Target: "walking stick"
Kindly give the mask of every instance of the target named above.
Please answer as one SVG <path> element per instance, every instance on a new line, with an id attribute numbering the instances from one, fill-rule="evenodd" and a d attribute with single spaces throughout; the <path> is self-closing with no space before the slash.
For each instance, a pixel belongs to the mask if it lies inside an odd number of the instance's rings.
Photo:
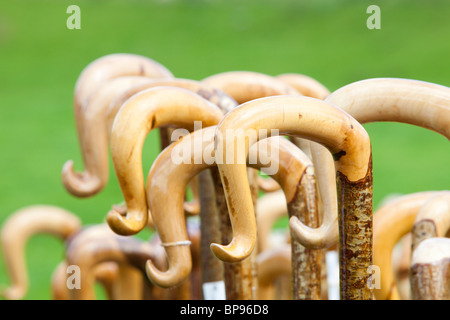
<path id="1" fill-rule="evenodd" d="M 74 108 L 76 127 L 83 158 L 85 165 L 85 171 L 77 174 L 74 170 L 73 161 L 69 160 L 64 164 L 62 175 L 64 185 L 69 192 L 74 195 L 80 197 L 86 197 L 94 195 L 103 189 L 105 182 L 105 177 L 102 168 L 95 159 L 97 157 L 96 148 L 90 148 L 90 144 L 86 140 L 93 139 L 87 135 L 86 130 L 95 130 L 89 122 L 89 117 L 93 108 L 90 101 L 92 95 L 107 82 L 118 77 L 129 76 L 138 76 L 157 79 L 173 77 L 170 71 L 162 65 L 151 59 L 143 56 L 132 54 L 111 54 L 96 59 L 84 68 L 77 80 L 74 93 Z"/>
<path id="2" fill-rule="evenodd" d="M 253 130 L 257 134 L 246 137 L 245 146 L 247 148 L 259 139 L 259 129 L 278 129 L 278 134 L 285 134 L 296 135 L 316 141 L 326 146 L 334 156 L 337 173 L 338 195 L 340 211 L 360 218 L 358 223 L 370 223 L 372 214 L 372 186 L 371 153 L 370 142 L 367 133 L 357 121 L 341 110 L 321 100 L 310 98 L 294 96 L 279 96 L 255 100 L 241 105 L 227 114 L 218 127 L 216 138 L 216 153 L 226 154 L 235 148 L 236 136 L 227 137 L 225 132 L 229 129 Z M 225 261 L 239 261 L 250 255 L 254 247 L 256 234 L 250 191 L 243 181 L 246 176 L 245 167 L 241 164 L 247 152 L 245 148 L 238 151 L 238 155 L 234 155 L 233 163 L 218 164 L 221 177 L 227 197 L 227 202 L 233 227 L 233 240 L 226 246 L 212 244 L 212 249 L 216 256 Z M 352 298 L 371 299 L 371 293 L 366 287 L 367 273 L 361 270 L 362 265 L 371 265 L 371 254 L 360 252 L 358 268 L 350 268 L 349 275 L 344 284 L 354 288 L 362 294 Z M 369 244 L 367 249 L 371 248 L 371 232 L 367 233 Z"/>
<path id="3" fill-rule="evenodd" d="M 325 101 L 340 108 L 362 124 L 370 122 L 383 121 L 391 121 L 412 124 L 432 130 L 450 138 L 450 88 L 430 83 L 415 80 L 388 78 L 380 78 L 359 81 L 340 88 L 328 96 Z M 330 246 L 337 242 L 339 234 L 341 299 L 354 299 L 367 298 L 368 290 L 354 276 L 364 274 L 370 265 L 371 258 L 372 218 L 351 214 L 337 209 L 336 199 L 331 196 L 336 192 L 333 184 L 335 180 L 332 157 L 325 148 L 316 143 L 311 143 L 314 167 L 317 171 L 317 179 L 321 198 L 330 200 L 324 203 L 324 221 L 320 227 L 316 229 L 308 228 L 292 218 L 291 227 L 300 241 L 304 242 L 306 246 L 317 247 Z"/>

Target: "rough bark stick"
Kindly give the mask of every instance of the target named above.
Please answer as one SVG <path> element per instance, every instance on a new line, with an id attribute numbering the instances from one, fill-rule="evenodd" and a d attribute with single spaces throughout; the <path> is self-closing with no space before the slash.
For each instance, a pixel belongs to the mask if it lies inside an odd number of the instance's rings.
<path id="1" fill-rule="evenodd" d="M 337 184 L 338 194 L 342 196 L 338 198 L 338 218 L 340 222 L 339 237 L 340 277 L 340 283 L 341 299 L 348 300 L 369 300 L 373 299 L 373 293 L 368 284 L 368 279 L 370 275 L 367 270 L 372 264 L 373 230 L 372 212 L 373 208 L 373 203 L 372 192 L 373 188 L 372 167 L 371 159 L 366 177 L 356 182 L 351 182 L 341 173 L 337 171 Z"/>
<path id="2" fill-rule="evenodd" d="M 303 246 L 291 236 L 292 260 L 292 266 L 293 298 L 297 300 L 320 300 L 321 296 L 321 272 L 322 254 L 320 249 L 310 249 Z M 288 208 L 289 216 L 295 216 L 306 225 L 313 228 L 317 227 L 320 223 L 317 210 L 316 185 L 314 177 L 310 171 L 306 170 L 298 186 L 297 191 L 294 197 L 288 204 Z"/>

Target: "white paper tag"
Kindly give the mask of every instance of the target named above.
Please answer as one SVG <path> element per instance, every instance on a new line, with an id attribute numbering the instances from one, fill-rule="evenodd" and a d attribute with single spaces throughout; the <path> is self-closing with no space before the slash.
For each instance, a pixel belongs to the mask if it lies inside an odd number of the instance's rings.
<path id="1" fill-rule="evenodd" d="M 327 251 L 326 254 L 326 266 L 327 272 L 328 294 L 328 300 L 340 300 L 339 283 L 339 262 L 338 253 L 335 251 Z"/>
<path id="2" fill-rule="evenodd" d="M 203 288 L 203 292 L 204 300 L 226 300 L 226 294 L 224 281 L 215 281 L 217 282 L 212 282 L 204 283 L 202 287 Z"/>

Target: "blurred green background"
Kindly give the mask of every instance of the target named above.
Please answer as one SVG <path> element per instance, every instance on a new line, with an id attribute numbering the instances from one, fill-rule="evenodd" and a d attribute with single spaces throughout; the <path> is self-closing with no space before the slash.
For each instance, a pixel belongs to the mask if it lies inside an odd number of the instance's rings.
<path id="1" fill-rule="evenodd" d="M 251 70 L 273 75 L 289 72 L 306 74 L 318 80 L 332 91 L 351 82 L 374 77 L 403 77 L 450 86 L 450 2 L 446 0 L 409 0 L 369 1 L 322 0 L 314 1 L 284 0 L 271 1 L 267 0 L 197 0 L 49 1 L 37 0 L 31 1 L 1 0 L 0 8 L 0 224 L 17 209 L 34 204 L 50 204 L 65 208 L 80 216 L 84 224 L 101 223 L 111 206 L 123 200 L 112 170 L 109 183 L 104 191 L 90 199 L 77 199 L 63 190 L 60 174 L 64 162 L 73 158 L 77 170 L 83 169 L 74 123 L 72 103 L 74 85 L 82 69 L 94 59 L 110 53 L 123 52 L 145 55 L 165 65 L 177 77 L 199 80 L 215 73 L 233 70 Z M 364 125 L 372 139 L 374 168 L 374 207 L 389 194 L 446 189 L 450 187 L 450 147 L 447 139 L 431 131 L 398 123 L 378 123 Z M 26 253 L 30 284 L 26 299 L 50 299 L 50 275 L 64 256 L 64 245 L 52 236 L 36 236 L 27 244 Z M 381 30 L 370 30 L 366 27 L 367 7 L 375 3 L 381 7 Z M 144 169 L 146 173 L 157 154 L 157 133 L 150 133 L 144 153 Z M 70 30 L 66 28 L 67 6 L 77 4 L 81 10 L 81 30 Z M 0 285 L 9 283 L 2 254 L 0 257 Z"/>

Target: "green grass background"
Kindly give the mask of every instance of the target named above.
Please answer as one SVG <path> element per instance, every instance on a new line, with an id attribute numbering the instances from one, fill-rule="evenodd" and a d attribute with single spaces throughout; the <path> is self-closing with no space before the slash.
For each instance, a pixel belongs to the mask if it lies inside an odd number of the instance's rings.
<path id="1" fill-rule="evenodd" d="M 316 1 L 280 0 L 276 1 L 262 0 L 240 1 L 236 0 L 96 1 L 47 1 L 41 0 L 25 1 L 1 0 L 0 5 L 0 224 L 15 210 L 32 204 L 50 204 L 63 207 L 79 215 L 85 225 L 102 222 L 111 205 L 123 200 L 112 170 L 109 183 L 103 192 L 89 199 L 78 199 L 69 195 L 62 187 L 60 173 L 65 160 L 74 159 L 76 169 L 83 169 L 75 129 L 72 105 L 74 83 L 82 69 L 93 60 L 109 53 L 126 52 L 148 56 L 165 65 L 176 77 L 198 79 L 220 72 L 234 70 L 251 70 L 273 75 L 288 72 L 302 73 L 316 78 L 332 91 L 351 82 L 374 77 L 402 77 L 450 85 L 450 2 L 445 0 L 400 0 L 378 1 L 320 0 Z M 448 140 L 438 134 L 424 129 L 396 123 L 365 124 L 373 145 L 375 208 L 387 194 L 446 189 L 450 186 L 450 149 Z M 50 275 L 64 256 L 64 244 L 50 236 L 35 236 L 27 245 L 26 252 L 30 286 L 26 299 L 50 299 Z M 146 173 L 157 154 L 157 134 L 152 132 L 146 142 L 144 154 L 144 169 Z M 81 30 L 66 29 L 67 7 L 73 3 L 81 7 Z M 366 9 L 372 3 L 381 7 L 381 30 L 368 30 Z M 2 254 L 0 257 L 0 284 L 5 285 L 9 283 Z"/>

